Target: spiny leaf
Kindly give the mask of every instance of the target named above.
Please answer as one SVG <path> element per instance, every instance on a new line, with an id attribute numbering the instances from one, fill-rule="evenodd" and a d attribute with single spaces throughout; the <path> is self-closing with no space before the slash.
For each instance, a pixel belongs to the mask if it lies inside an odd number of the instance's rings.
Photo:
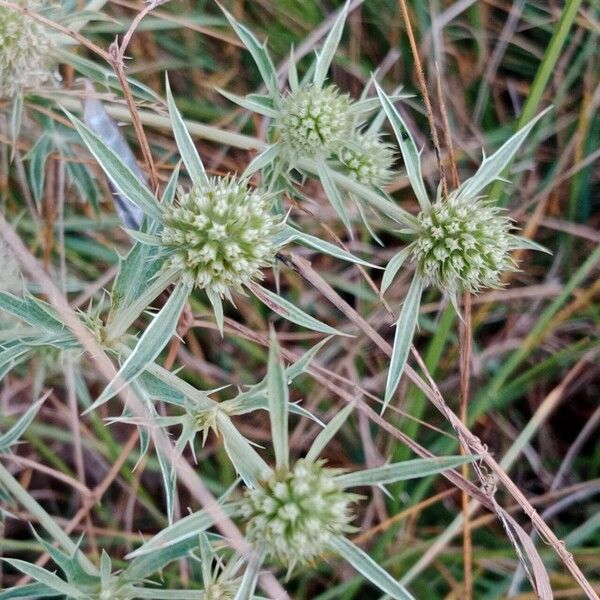
<path id="1" fill-rule="evenodd" d="M 166 77 L 166 86 L 167 102 L 175 139 L 182 159 L 185 165 L 189 175 L 195 185 L 199 185 L 207 183 L 208 179 L 202 162 L 187 128 L 173 98 L 170 87 L 168 77 Z"/>
<path id="2" fill-rule="evenodd" d="M 280 355 L 279 345 L 275 331 L 271 328 L 267 376 L 267 393 L 271 426 L 271 433 L 275 455 L 277 470 L 285 472 L 289 467 L 288 428 L 289 406 L 289 392 Z"/>
<path id="3" fill-rule="evenodd" d="M 382 413 L 384 412 L 398 386 L 403 371 L 407 360 L 417 321 L 419 309 L 419 305 L 423 287 L 423 279 L 417 274 L 415 274 L 400 313 L 396 326 L 394 342 L 386 386 L 385 397 L 382 409 Z"/>
<path id="4" fill-rule="evenodd" d="M 325 80 L 333 58 L 341 40 L 344 24 L 347 16 L 349 5 L 349 0 L 344 4 L 329 33 L 322 48 L 318 53 L 313 80 L 314 84 L 317 88 L 321 88 Z"/>

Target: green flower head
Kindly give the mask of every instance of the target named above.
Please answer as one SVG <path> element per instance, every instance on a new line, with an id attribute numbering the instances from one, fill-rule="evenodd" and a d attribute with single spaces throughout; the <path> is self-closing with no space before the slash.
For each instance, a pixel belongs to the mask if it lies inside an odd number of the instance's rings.
<path id="1" fill-rule="evenodd" d="M 185 282 L 218 295 L 229 297 L 231 289 L 240 290 L 245 284 L 262 279 L 262 269 L 272 263 L 276 250 L 274 238 L 281 228 L 283 219 L 271 214 L 272 198 L 263 192 L 249 188 L 247 182 L 232 177 L 208 179 L 206 183 L 197 184 L 187 193 L 180 191 L 178 201 L 165 210 L 162 244 L 172 252 L 167 266 L 182 271 Z"/>
<path id="2" fill-rule="evenodd" d="M 381 187 L 390 181 L 392 174 L 392 168 L 394 160 L 394 152 L 392 147 L 382 142 L 377 135 L 358 133 L 339 154 L 340 161 L 344 164 L 350 177 L 362 184 L 375 187 Z"/>
<path id="3" fill-rule="evenodd" d="M 43 85 L 53 85 L 60 79 L 54 68 L 51 52 L 55 45 L 46 28 L 34 19 L 12 9 L 0 7 L 0 98 L 10 98 L 23 89 L 29 89 L 39 87 Z M 41 3 L 34 0 L 17 0 L 17 4 L 35 11 L 40 8 Z"/>
<path id="4" fill-rule="evenodd" d="M 328 157 L 345 145 L 352 136 L 354 125 L 352 114 L 350 113 L 351 101 L 348 95 L 339 93 L 335 86 L 329 85 L 322 88 L 311 85 L 283 97 L 281 109 L 275 121 L 275 128 L 278 132 L 281 141 L 290 155 L 308 157 L 321 156 Z"/>
<path id="5" fill-rule="evenodd" d="M 260 548 L 292 570 L 295 564 L 310 562 L 328 549 L 331 538 L 353 529 L 349 524 L 355 518 L 349 507 L 359 497 L 346 491 L 336 482 L 335 476 L 340 470 L 323 467 L 324 461 L 311 462 L 303 459 L 297 461 L 293 468 L 273 475 L 258 488 L 247 490 L 242 510 L 247 522 L 247 537 L 256 547 Z"/>
<path id="6" fill-rule="evenodd" d="M 418 231 L 417 239 L 413 246 L 413 254 L 417 261 L 420 274 L 442 290 L 452 293 L 465 291 L 476 293 L 485 288 L 498 287 L 502 272 L 516 269 L 510 252 L 514 246 L 510 233 L 511 221 L 506 215 L 503 209 L 493 206 L 481 199 L 473 199 L 451 194 L 446 201 L 434 203 L 430 210 L 421 212 L 418 218 Z"/>

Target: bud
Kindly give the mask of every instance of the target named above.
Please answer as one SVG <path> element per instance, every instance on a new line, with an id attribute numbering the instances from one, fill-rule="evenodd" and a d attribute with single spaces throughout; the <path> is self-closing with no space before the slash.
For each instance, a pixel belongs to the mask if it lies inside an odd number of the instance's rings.
<path id="1" fill-rule="evenodd" d="M 240 291 L 245 284 L 262 279 L 262 268 L 271 265 L 276 251 L 274 237 L 281 230 L 282 218 L 271 214 L 272 200 L 270 196 L 261 191 L 249 189 L 247 182 L 234 178 L 211 178 L 207 183 L 196 185 L 187 193 L 180 192 L 176 204 L 165 209 L 162 245 L 173 252 L 166 266 L 183 271 L 183 282 L 229 298 L 231 289 Z"/>
<path id="2" fill-rule="evenodd" d="M 255 546 L 262 549 L 292 570 L 297 563 L 307 563 L 326 551 L 331 538 L 353 529 L 349 524 L 354 518 L 349 506 L 359 497 L 354 494 L 346 492 L 336 483 L 335 476 L 340 470 L 323 467 L 324 461 L 311 462 L 299 459 L 291 471 L 276 474 L 262 483 L 260 487 L 247 491 L 241 511 L 248 520 L 247 537 Z"/>
<path id="3" fill-rule="evenodd" d="M 392 176 L 392 167 L 394 160 L 394 152 L 391 146 L 381 142 L 377 135 L 369 134 L 356 134 L 354 138 L 339 154 L 340 161 L 346 166 L 349 176 L 362 184 L 379 188 L 389 182 Z"/>
<path id="4" fill-rule="evenodd" d="M 44 26 L 30 17 L 9 8 L 0 7 L 0 98 L 9 98 L 17 94 L 20 90 L 39 87 L 45 84 L 55 84 L 59 79 L 58 73 L 53 69 L 54 63 L 51 54 L 55 44 Z M 15 0 L 18 5 L 35 11 L 39 9 L 41 4 L 35 0 Z"/>
<path id="5" fill-rule="evenodd" d="M 345 94 L 340 94 L 335 86 L 327 86 L 321 89 L 314 86 L 310 86 L 288 95 L 283 99 L 283 106 L 275 124 L 276 128 L 279 132 L 281 141 L 290 155 L 296 154 L 302 157 L 310 157 L 319 156 L 328 157 L 335 153 L 351 139 L 354 126 L 350 97 Z"/>
<path id="6" fill-rule="evenodd" d="M 450 293 L 463 292 L 476 293 L 485 288 L 498 287 L 501 275 L 504 271 L 515 270 L 516 265 L 510 255 L 511 244 L 510 237 L 511 221 L 502 209 L 492 206 L 483 199 L 461 198 L 455 193 L 449 196 L 448 200 L 435 203 L 428 212 L 423 211 L 418 218 L 419 231 L 417 240 L 413 244 L 413 253 L 418 263 L 418 269 L 423 276 L 442 290 Z"/>

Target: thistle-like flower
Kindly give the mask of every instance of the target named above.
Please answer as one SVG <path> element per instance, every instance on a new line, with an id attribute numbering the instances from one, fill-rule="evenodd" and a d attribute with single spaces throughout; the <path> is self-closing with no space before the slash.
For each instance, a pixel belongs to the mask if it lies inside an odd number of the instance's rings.
<path id="1" fill-rule="evenodd" d="M 349 490 L 375 485 L 379 486 L 402 480 L 430 475 L 472 460 L 463 456 L 416 459 L 353 472 L 326 467 L 323 459 L 319 458 L 322 451 L 348 419 L 354 408 L 351 404 L 344 407 L 319 433 L 304 458 L 291 462 L 289 454 L 288 420 L 291 407 L 287 385 L 287 373 L 280 360 L 280 352 L 276 336 L 272 332 L 266 383 L 264 390 L 270 420 L 275 464 L 272 468 L 258 454 L 251 444 L 224 418 L 218 420 L 228 454 L 245 484 L 242 501 L 221 498 L 220 509 L 224 514 L 243 520 L 247 539 L 254 546 L 242 580 L 250 597 L 263 562 L 269 558 L 287 568 L 288 576 L 295 566 L 313 562 L 326 553 L 340 556 L 385 593 L 396 600 L 407 600 L 412 598 L 409 592 L 366 553 L 346 538 L 345 534 L 355 529 L 350 524 L 355 517 L 355 503 L 362 497 Z M 166 528 L 129 557 L 162 551 L 166 547 L 203 533 L 214 521 L 214 512 L 204 510 L 190 515 Z"/>
<path id="2" fill-rule="evenodd" d="M 423 210 L 418 217 L 418 230 L 417 239 L 412 246 L 412 252 L 418 264 L 419 273 L 427 280 L 443 291 L 453 295 L 460 292 L 476 293 L 485 288 L 498 287 L 502 272 L 515 270 L 516 264 L 509 253 L 514 246 L 513 239 L 510 234 L 511 222 L 503 209 L 491 205 L 482 198 L 473 199 L 452 193 L 447 200 L 433 204 L 429 211 Z"/>
<path id="3" fill-rule="evenodd" d="M 44 26 L 30 17 L 9 8 L 0 7 L 0 98 L 8 98 L 12 97 L 24 89 L 29 89 L 39 87 L 43 85 L 54 85 L 60 78 L 54 67 L 51 51 L 55 48 L 55 43 Z M 36 0 L 17 0 L 17 4 L 35 11 L 41 7 L 41 3 Z"/>
<path id="4" fill-rule="evenodd" d="M 322 184 L 325 193 L 341 221 L 352 236 L 352 226 L 350 214 L 345 205 L 344 192 L 351 192 L 354 198 L 392 214 L 404 212 L 391 202 L 379 188 L 388 179 L 393 155 L 389 149 L 378 140 L 375 131 L 366 136 L 360 132 L 366 117 L 380 107 L 375 98 L 362 97 L 355 101 L 328 82 L 328 72 L 340 41 L 349 6 L 347 1 L 334 23 L 307 76 L 303 79 L 299 79 L 293 49 L 290 54 L 288 79 L 289 89 L 281 93 L 273 62 L 265 48 L 248 30 L 225 11 L 225 15 L 240 38 L 252 55 L 268 92 L 264 95 L 253 94 L 245 98 L 223 91 L 226 98 L 271 120 L 271 144 L 251 164 L 250 171 L 262 169 L 267 186 L 281 185 L 291 169 L 305 176 L 316 176 Z M 290 193 L 296 191 L 288 178 Z M 358 212 L 364 221 L 364 216 L 360 207 Z"/>
<path id="5" fill-rule="evenodd" d="M 486 288 L 499 287 L 502 273 L 516 270 L 516 264 L 510 253 L 519 248 L 546 250 L 534 242 L 518 237 L 511 233 L 511 221 L 504 210 L 481 196 L 481 192 L 491 183 L 499 177 L 544 111 L 514 135 L 494 154 L 485 159 L 476 173 L 444 198 L 439 187 L 436 201 L 432 204 L 426 190 L 421 169 L 420 153 L 406 124 L 388 96 L 377 86 L 378 94 L 384 110 L 394 130 L 406 167 L 407 175 L 421 209 L 417 218 L 409 216 L 403 220 L 406 228 L 402 231 L 411 237 L 410 243 L 393 257 L 386 268 L 381 285 L 382 294 L 387 289 L 406 260 L 412 258 L 416 263 L 415 274 L 399 315 L 385 393 L 383 408 L 387 406 L 397 388 L 406 363 L 417 321 L 422 290 L 426 284 L 433 284 L 449 297 L 458 312 L 458 296 L 460 292 L 476 293 Z"/>
<path id="6" fill-rule="evenodd" d="M 186 193 L 181 191 L 177 203 L 165 209 L 164 220 L 165 225 L 161 237 L 163 246 L 172 252 L 167 264 L 169 268 L 182 271 L 184 282 L 191 286 L 196 286 L 220 297 L 230 297 L 230 290 L 241 291 L 242 287 L 250 282 L 262 279 L 262 269 L 272 263 L 276 250 L 274 239 L 282 226 L 282 219 L 271 214 L 272 200 L 270 196 L 258 190 L 251 190 L 246 182 L 233 178 L 213 178 L 195 185 Z"/>
<path id="7" fill-rule="evenodd" d="M 331 538 L 354 529 L 348 524 L 355 518 L 350 506 L 359 496 L 345 491 L 334 477 L 342 471 L 324 466 L 324 461 L 311 462 L 302 459 L 297 461 L 293 468 L 274 473 L 257 487 L 246 492 L 242 512 L 248 523 L 246 530 L 247 537 L 254 545 L 292 570 L 295 565 L 309 562 L 320 556 L 329 545 Z"/>
<path id="8" fill-rule="evenodd" d="M 2 271 L 0 278 L 0 292 L 16 292 L 19 288 L 21 284 L 21 271 L 17 260 L 12 251 L 5 243 L 0 236 L 0 264 Z"/>
<path id="9" fill-rule="evenodd" d="M 312 158 L 316 156 L 328 157 L 347 144 L 353 134 L 354 118 L 350 111 L 351 101 L 347 94 L 341 94 L 335 86 L 330 85 L 320 88 L 314 85 L 310 85 L 287 95 L 282 101 L 280 110 L 275 120 L 275 128 L 282 143 L 292 161 L 300 157 Z"/>
<path id="10" fill-rule="evenodd" d="M 344 164 L 350 177 L 362 184 L 378 188 L 383 187 L 392 177 L 392 168 L 394 160 L 394 152 L 391 146 L 382 142 L 377 135 L 370 133 L 365 134 L 359 133 L 354 136 L 351 142 L 347 144 L 339 154 L 340 161 Z"/>

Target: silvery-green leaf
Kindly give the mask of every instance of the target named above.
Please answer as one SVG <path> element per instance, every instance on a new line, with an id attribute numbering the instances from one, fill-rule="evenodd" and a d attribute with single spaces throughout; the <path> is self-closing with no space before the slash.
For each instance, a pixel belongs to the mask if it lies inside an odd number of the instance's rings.
<path id="1" fill-rule="evenodd" d="M 236 470 L 247 486 L 252 487 L 256 487 L 259 481 L 272 473 L 272 469 L 258 454 L 242 434 L 238 430 L 227 416 L 218 413 L 217 418 L 217 423 L 218 429 L 223 438 L 225 449 Z"/>
<path id="2" fill-rule="evenodd" d="M 293 381 L 296 377 L 305 372 L 305 371 L 316 355 L 327 342 L 332 338 L 328 337 L 313 346 L 298 360 L 287 367 L 285 372 L 286 374 L 286 380 Z"/>
<path id="3" fill-rule="evenodd" d="M 289 241 L 296 240 L 301 244 L 323 253 L 342 260 L 372 268 L 380 269 L 381 267 L 359 258 L 332 243 L 326 241 L 319 238 L 295 229 L 290 226 L 286 226 L 286 231 L 289 231 Z"/>
<path id="4" fill-rule="evenodd" d="M 267 393 L 271 431 L 271 435 L 275 456 L 277 471 L 287 472 L 289 465 L 288 423 L 289 413 L 289 392 L 281 360 L 278 340 L 275 332 L 271 327 L 267 374 Z"/>
<path id="5" fill-rule="evenodd" d="M 154 246 L 161 246 L 161 239 L 159 236 L 150 234 L 140 231 L 136 229 L 123 228 L 128 235 L 134 240 L 143 244 Z"/>
<path id="6" fill-rule="evenodd" d="M 530 239 L 519 236 L 509 235 L 510 240 L 512 249 L 526 249 L 540 251 L 550 255 L 553 253 L 543 246 L 534 241 Z"/>
<path id="7" fill-rule="evenodd" d="M 383 402 L 382 413 L 384 412 L 398 386 L 403 371 L 406 364 L 409 352 L 417 322 L 419 311 L 419 307 L 423 286 L 423 279 L 417 274 L 415 274 L 403 305 L 397 322 L 392 353 L 386 386 L 384 404 Z"/>
<path id="8" fill-rule="evenodd" d="M 274 312 L 286 319 L 292 322 L 312 330 L 331 335 L 338 335 L 352 337 L 350 334 L 346 334 L 335 329 L 323 323 L 317 319 L 309 315 L 284 298 L 269 290 L 255 283 L 251 283 L 246 286 L 253 292 L 256 297 Z"/>
<path id="9" fill-rule="evenodd" d="M 2 558 L 1 560 L 18 570 L 55 591 L 64 594 L 69 597 L 78 600 L 91 600 L 91 597 L 61 579 L 52 573 L 36 565 L 23 560 L 17 559 Z"/>
<path id="10" fill-rule="evenodd" d="M 207 288 L 206 291 L 207 296 L 213 308 L 216 323 L 220 334 L 223 338 L 224 332 L 224 314 L 221 296 L 210 289 Z"/>
<path id="11" fill-rule="evenodd" d="M 74 125 L 74 126 L 91 153 L 96 159 L 118 191 L 137 206 L 149 217 L 160 222 L 162 218 L 162 212 L 156 199 L 148 189 L 132 172 L 122 161 L 119 156 L 82 122 L 67 111 L 65 112 Z"/>
<path id="12" fill-rule="evenodd" d="M 165 304 L 146 329 L 133 350 L 129 355 L 113 380 L 108 385 L 100 396 L 85 412 L 94 410 L 109 400 L 115 395 L 128 383 L 140 375 L 148 365 L 154 361 L 174 334 L 181 313 L 189 296 L 190 288 L 184 284 L 178 284 Z"/>
<path id="13" fill-rule="evenodd" d="M 319 179 L 327 196 L 338 216 L 348 231 L 352 239 L 353 235 L 350 219 L 347 213 L 341 194 L 334 181 L 331 175 L 331 171 L 323 159 L 317 158 L 314 161 Z"/>
<path id="14" fill-rule="evenodd" d="M 408 246 L 400 251 L 391 258 L 385 269 L 381 284 L 381 294 L 384 294 L 393 281 L 397 273 L 402 266 L 406 259 L 410 254 L 411 250 L 411 246 Z"/>
<path id="15" fill-rule="evenodd" d="M 480 458 L 476 456 L 450 456 L 446 457 L 436 457 L 408 460 L 369 469 L 336 476 L 336 481 L 345 488 L 351 487 L 389 484 L 399 481 L 429 476 L 461 465 Z"/>
<path id="16" fill-rule="evenodd" d="M 11 128 L 10 126 L 12 147 L 11 154 L 11 159 L 13 158 L 17 147 L 17 140 L 20 132 L 23 112 L 23 93 L 20 91 L 14 96 L 11 113 Z"/>
<path id="17" fill-rule="evenodd" d="M 256 156 L 247 167 L 244 173 L 244 177 L 249 177 L 256 172 L 261 170 L 275 161 L 282 150 L 278 143 L 268 146 L 266 150 Z"/>
<path id="18" fill-rule="evenodd" d="M 272 106 L 269 106 L 263 102 L 258 101 L 249 97 L 243 97 L 219 88 L 215 89 L 223 96 L 232 102 L 250 111 L 272 118 L 276 117 L 278 113 Z"/>
<path id="19" fill-rule="evenodd" d="M 195 537 L 200 533 L 205 531 L 214 525 L 213 515 L 205 509 L 203 509 L 187 516 L 167 527 L 162 530 L 139 548 L 127 555 L 126 558 L 130 559 L 138 557 L 170 547 L 190 538 Z M 218 510 L 228 516 L 234 515 L 238 509 L 237 505 L 232 503 L 219 505 Z"/>
<path id="20" fill-rule="evenodd" d="M 347 0 L 335 21 L 325 41 L 323 46 L 317 55 L 313 80 L 314 86 L 321 89 L 325 80 L 332 61 L 339 45 L 348 11 L 349 5 L 349 0 Z"/>
<path id="21" fill-rule="evenodd" d="M 5 375 L 13 369 L 18 364 L 22 363 L 27 357 L 29 350 L 28 346 L 19 345 L 7 348 L 0 352 L 0 382 L 4 379 Z M 0 438 L 0 453 L 2 446 L 2 438 Z"/>
<path id="22" fill-rule="evenodd" d="M 175 477 L 175 473 L 172 461 L 157 447 L 156 450 L 156 454 L 159 464 L 165 492 L 167 518 L 170 525 L 173 523 L 174 510 L 175 506 L 175 490 L 176 484 Z"/>
<path id="23" fill-rule="evenodd" d="M 167 102 L 174 135 L 181 157 L 185 165 L 192 182 L 196 185 L 206 184 L 208 180 L 204 167 L 187 128 L 179 111 L 172 95 L 168 78 L 166 76 L 166 88 Z"/>
<path id="24" fill-rule="evenodd" d="M 290 48 L 290 51 L 288 67 L 288 81 L 291 93 L 296 93 L 299 89 L 299 82 L 296 63 L 295 59 L 294 48 L 293 44 Z"/>
<path id="25" fill-rule="evenodd" d="M 276 71 L 271 59 L 264 46 L 260 44 L 252 32 L 243 25 L 237 22 L 231 14 L 221 6 L 220 7 L 227 19 L 244 45 L 251 54 L 258 68 L 267 89 L 273 99 L 279 96 L 278 84 Z"/>
<path id="26" fill-rule="evenodd" d="M 376 84 L 376 89 L 384 110 L 391 124 L 397 139 L 403 158 L 409 180 L 422 210 L 428 210 L 430 207 L 430 202 L 425 187 L 422 175 L 420 154 L 410 131 L 403 119 L 392 103 L 390 99 L 380 87 Z"/>
<path id="27" fill-rule="evenodd" d="M 252 600 L 254 596 L 254 592 L 256 587 L 261 567 L 265 559 L 266 551 L 264 550 L 256 550 L 252 552 L 243 576 L 235 595 L 234 600 Z"/>
<path id="28" fill-rule="evenodd" d="M 174 169 L 165 188 L 161 199 L 161 203 L 166 206 L 168 206 L 172 204 L 175 198 L 179 176 L 181 162 L 179 162 Z"/>
<path id="29" fill-rule="evenodd" d="M 35 417 L 39 409 L 50 393 L 40 399 L 31 406 L 17 421 L 9 430 L 0 436 L 0 453 L 7 453 L 10 449 L 10 447 L 18 441 Z"/>
<path id="30" fill-rule="evenodd" d="M 350 541 L 343 537 L 337 536 L 332 539 L 330 546 L 335 550 L 360 573 L 368 580 L 385 593 L 395 600 L 415 600 L 413 596 L 398 582 L 388 573 L 384 570 L 366 553 Z"/>
<path id="31" fill-rule="evenodd" d="M 16 587 L 6 589 L 0 592 L 0 600 L 13 600 L 19 598 L 25 598 L 29 600 L 33 598 L 45 599 L 46 598 L 52 598 L 63 595 L 61 592 L 56 591 L 41 583 L 33 583 L 31 584 L 20 585 L 17 589 Z"/>
<path id="32" fill-rule="evenodd" d="M 384 244 L 380 238 L 375 232 L 370 223 L 365 213 L 365 209 L 362 203 L 352 194 L 350 194 L 350 197 L 353 201 L 355 205 L 360 216 L 362 222 L 369 234 L 382 248 Z"/>
<path id="33" fill-rule="evenodd" d="M 29 162 L 29 179 L 35 202 L 39 206 L 43 193 L 46 169 L 45 168 L 47 160 L 53 150 L 53 145 L 52 140 L 48 134 L 44 133 L 40 137 L 35 144 L 27 154 L 26 158 Z"/>
<path id="34" fill-rule="evenodd" d="M 297 239 L 299 232 L 290 226 L 285 224 L 281 231 L 277 234 L 273 240 L 274 247 L 280 248 Z"/>
<path id="35" fill-rule="evenodd" d="M 379 109 L 381 106 L 381 100 L 377 97 L 372 97 L 359 100 L 353 103 L 350 108 L 350 112 L 355 113 L 361 113 L 370 112 Z M 387 97 L 392 102 L 394 102 L 413 97 L 413 94 L 398 94 L 396 93 Z"/>
<path id="36" fill-rule="evenodd" d="M 500 178 L 501 173 L 511 160 L 533 127 L 552 107 L 549 107 L 534 118 L 525 126 L 516 133 L 506 142 L 492 155 L 484 159 L 476 173 L 459 187 L 459 198 L 476 198 L 481 191 L 495 180 Z"/>
<path id="37" fill-rule="evenodd" d="M 33 327 L 37 327 L 55 332 L 62 332 L 64 328 L 57 314 L 51 306 L 41 300 L 35 298 L 27 293 L 22 299 L 7 292 L 0 292 L 0 310 L 3 310 L 24 321 Z"/>
<path id="38" fill-rule="evenodd" d="M 334 417 L 318 435 L 313 442 L 306 456 L 306 460 L 311 461 L 317 460 L 323 450 L 339 430 L 346 421 L 348 417 L 355 407 L 354 403 L 348 403 L 342 410 L 337 413 Z"/>

